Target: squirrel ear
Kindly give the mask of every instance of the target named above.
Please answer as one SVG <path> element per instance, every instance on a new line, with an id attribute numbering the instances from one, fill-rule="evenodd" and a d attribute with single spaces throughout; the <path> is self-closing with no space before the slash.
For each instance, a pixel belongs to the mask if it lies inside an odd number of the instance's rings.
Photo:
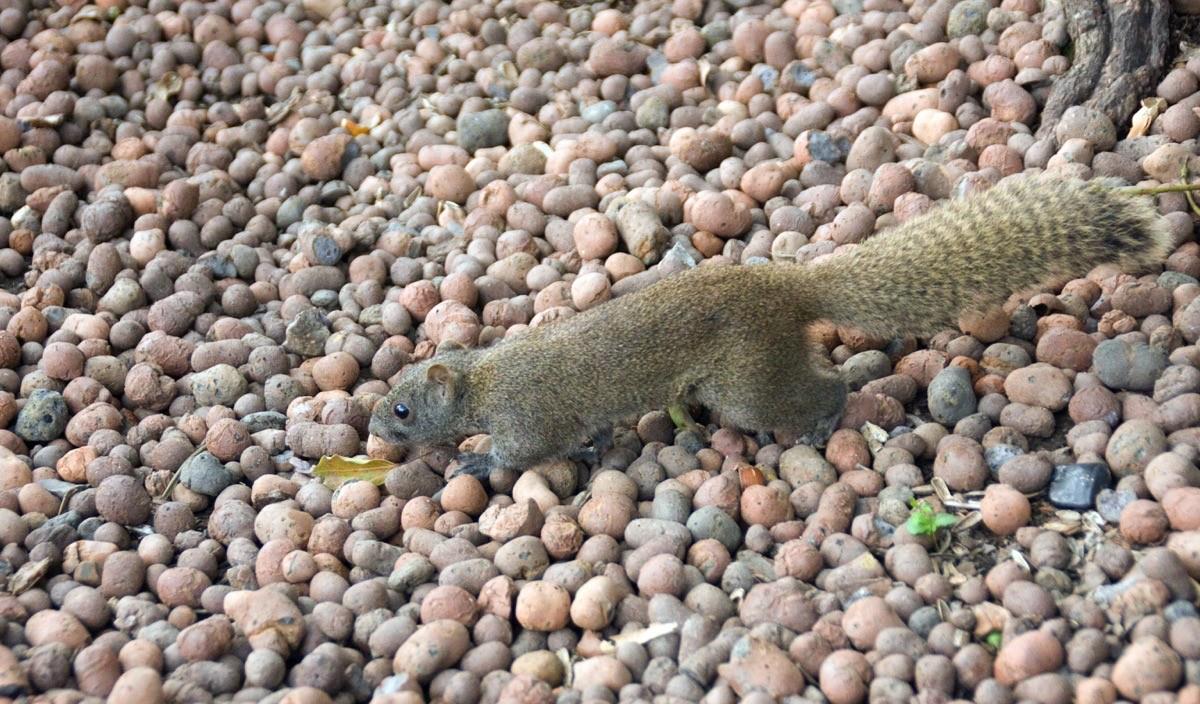
<path id="1" fill-rule="evenodd" d="M 442 386 L 444 391 L 448 393 L 452 392 L 457 383 L 459 377 L 459 373 L 442 364 L 432 364 L 427 371 L 427 380 Z"/>

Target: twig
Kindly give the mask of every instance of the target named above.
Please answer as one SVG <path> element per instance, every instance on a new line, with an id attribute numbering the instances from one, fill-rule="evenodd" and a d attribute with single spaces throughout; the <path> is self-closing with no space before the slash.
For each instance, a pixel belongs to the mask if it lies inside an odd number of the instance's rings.
<path id="1" fill-rule="evenodd" d="M 1195 191 L 1200 190 L 1200 183 L 1195 184 L 1182 183 L 1178 184 L 1166 184 L 1158 186 L 1148 187 L 1129 187 L 1116 189 L 1118 193 L 1131 196 L 1156 195 L 1165 193 L 1180 192 L 1190 193 Z"/>

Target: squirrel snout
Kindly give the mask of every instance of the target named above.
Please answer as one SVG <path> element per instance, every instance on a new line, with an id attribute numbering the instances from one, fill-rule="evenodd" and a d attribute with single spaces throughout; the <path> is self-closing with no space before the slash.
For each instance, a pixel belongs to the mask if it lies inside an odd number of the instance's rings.
<path id="1" fill-rule="evenodd" d="M 391 443 L 399 443 L 404 441 L 403 434 L 387 419 L 380 416 L 381 415 L 377 413 L 372 415 L 368 428 L 369 434 L 379 437 Z"/>

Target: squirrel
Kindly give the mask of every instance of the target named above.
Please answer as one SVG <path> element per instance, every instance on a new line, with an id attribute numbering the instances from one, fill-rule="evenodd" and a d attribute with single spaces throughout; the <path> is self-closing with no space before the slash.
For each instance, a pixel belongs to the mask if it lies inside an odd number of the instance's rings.
<path id="1" fill-rule="evenodd" d="M 722 424 L 751 432 L 789 431 L 804 444 L 822 445 L 839 425 L 848 391 L 837 369 L 805 330 L 819 320 L 849 326 L 878 337 L 925 336 L 955 324 L 962 312 L 985 311 L 1032 287 L 1060 285 L 1103 264 L 1136 270 L 1162 261 L 1172 246 L 1171 232 L 1149 198 L 1130 197 L 1106 182 L 1057 179 L 1044 175 L 1007 178 L 977 195 L 938 203 L 933 209 L 820 262 L 694 267 L 560 321 L 529 329 L 487 348 L 451 350 L 407 367 L 389 393 L 373 409 L 369 432 L 392 444 L 440 445 L 477 433 L 491 434 L 488 453 L 459 453 L 457 472 L 484 478 L 499 468 L 520 472 L 546 460 L 585 457 L 584 442 L 593 441 L 593 451 L 610 442 L 614 422 L 666 407 L 677 425 L 697 427 L 685 409 L 692 403 L 716 412 Z"/>

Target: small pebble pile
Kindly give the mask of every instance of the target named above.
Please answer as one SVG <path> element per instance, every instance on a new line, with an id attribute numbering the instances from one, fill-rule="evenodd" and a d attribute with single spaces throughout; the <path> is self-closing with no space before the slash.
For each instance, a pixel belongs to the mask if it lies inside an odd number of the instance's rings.
<path id="1" fill-rule="evenodd" d="M 1200 702 L 1200 248 L 1185 195 L 1157 197 L 1178 245 L 1160 271 L 1141 276 L 1105 270 L 961 323 L 918 344 L 823 328 L 819 337 L 853 388 L 842 427 L 822 450 L 710 425 L 708 437 L 677 430 L 661 410 L 630 421 L 597 466 L 555 461 L 520 474 L 452 478 L 454 447 L 412 456 L 367 436 L 369 412 L 401 369 L 447 345 L 485 345 L 590 308 L 689 267 L 821 260 L 938 205 L 1026 171 L 1163 184 L 1200 171 L 1200 56 L 1178 55 L 1156 89 L 1158 113 L 1140 137 L 1091 108 L 1072 106 L 1049 136 L 1036 135 L 1052 79 L 1070 69 L 1068 25 L 1057 0 L 648 0 L 625 4 L 506 0 L 97 0 L 93 3 L 5 0 L 0 14 L 0 698 L 44 702 L 184 702 L 533 704 L 932 703 Z M 331 490 L 311 474 L 316 459 L 333 454 L 395 460 L 381 484 L 358 480 Z M 914 506 L 958 519 L 932 535 L 908 530 Z M 1178 0 L 1175 12 L 1200 13 L 1195 0 Z"/>

